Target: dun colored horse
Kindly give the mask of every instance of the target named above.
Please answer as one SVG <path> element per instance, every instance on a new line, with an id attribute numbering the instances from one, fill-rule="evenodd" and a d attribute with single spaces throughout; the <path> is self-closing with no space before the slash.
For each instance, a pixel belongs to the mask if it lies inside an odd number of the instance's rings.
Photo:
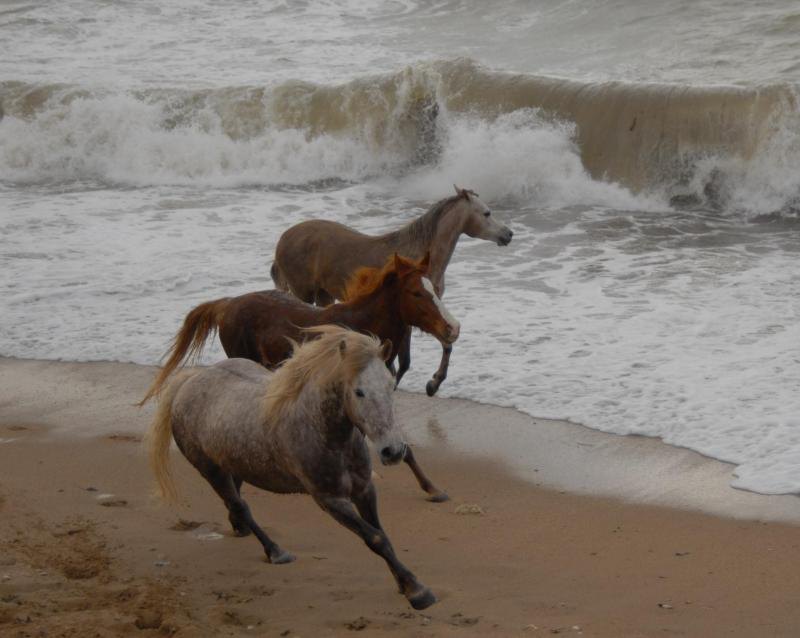
<path id="1" fill-rule="evenodd" d="M 276 544 L 255 521 L 239 490 L 243 482 L 277 493 L 306 493 L 338 522 L 360 536 L 370 549 L 385 559 L 402 593 L 414 609 L 425 609 L 437 601 L 434 595 L 398 560 L 378 517 L 376 491 L 371 479 L 371 461 L 365 438 L 373 440 L 385 465 L 400 462 L 406 446 L 393 414 L 393 381 L 384 364 L 390 348 L 376 339 L 332 325 L 314 329 L 322 336 L 295 348 L 295 354 L 273 373 L 246 359 L 229 359 L 208 368 L 180 372 L 166 387 L 148 435 L 152 467 L 163 496 L 175 495 L 169 468 L 169 443 L 172 437 L 182 453 L 208 482 L 225 503 L 233 530 L 239 535 L 256 534 L 270 563 L 289 563 L 295 558 Z"/>
<path id="2" fill-rule="evenodd" d="M 169 358 L 141 403 L 159 393 L 168 377 L 186 360 L 198 354 L 211 333 L 218 329 L 223 348 L 228 356 L 246 358 L 273 369 L 292 354 L 290 340 L 303 341 L 307 335 L 304 328 L 326 324 L 342 325 L 357 331 L 373 334 L 391 343 L 389 357 L 390 363 L 397 354 L 397 349 L 410 326 L 418 327 L 434 336 L 448 346 L 458 338 L 460 327 L 438 298 L 430 281 L 425 277 L 429 265 L 427 256 L 419 263 L 395 255 L 380 269 L 360 269 L 354 276 L 348 287 L 350 301 L 321 308 L 307 304 L 288 294 L 276 290 L 251 293 L 232 298 L 224 298 L 199 305 L 189 312 L 168 353 Z M 410 447 L 406 447 L 404 458 L 431 502 L 447 501 L 447 494 L 434 485 L 419 466 Z"/>
<path id="3" fill-rule="evenodd" d="M 494 219 L 489 208 L 472 191 L 455 187 L 456 195 L 437 202 L 425 214 L 396 231 L 378 236 L 365 235 L 339 223 L 323 220 L 310 220 L 291 227 L 279 239 L 271 272 L 276 288 L 289 291 L 306 302 L 327 305 L 335 299 L 345 299 L 347 282 L 359 267 L 379 267 L 395 252 L 415 260 L 430 252 L 429 277 L 440 297 L 444 295 L 446 270 L 461 234 L 494 242 L 501 247 L 510 243 L 513 235 L 511 230 Z M 425 389 L 432 396 L 445 378 L 452 348 L 443 344 L 443 355 L 439 368 Z M 410 330 L 399 349 L 398 372 L 401 378 L 410 363 Z"/>

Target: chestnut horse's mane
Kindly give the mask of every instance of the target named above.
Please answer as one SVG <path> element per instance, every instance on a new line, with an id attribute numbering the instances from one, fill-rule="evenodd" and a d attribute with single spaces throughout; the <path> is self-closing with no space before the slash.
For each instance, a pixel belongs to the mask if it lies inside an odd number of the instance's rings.
<path id="1" fill-rule="evenodd" d="M 345 287 L 344 300 L 348 302 L 368 295 L 374 292 L 382 286 L 387 276 L 398 273 L 398 264 L 402 266 L 404 272 L 416 270 L 425 273 L 425 268 L 419 262 L 397 255 L 391 255 L 381 268 L 366 267 L 358 268 L 348 280 Z"/>

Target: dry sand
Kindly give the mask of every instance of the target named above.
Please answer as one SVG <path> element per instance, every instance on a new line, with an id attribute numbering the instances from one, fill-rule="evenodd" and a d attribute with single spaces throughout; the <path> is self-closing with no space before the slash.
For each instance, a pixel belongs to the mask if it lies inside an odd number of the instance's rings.
<path id="1" fill-rule="evenodd" d="M 257 521 L 299 560 L 287 566 L 265 564 L 257 540 L 230 536 L 223 506 L 208 486 L 173 450 L 181 501 L 177 507 L 165 507 L 149 497 L 150 477 L 138 442 L 151 412 L 130 407 L 147 386 L 153 369 L 121 364 L 74 364 L 0 359 L 0 636 L 311 636 L 334 635 L 405 636 L 738 636 L 800 636 L 799 585 L 800 529 L 791 524 L 721 517 L 630 501 L 675 502 L 748 516 L 795 520 L 795 498 L 763 498 L 723 488 L 731 468 L 651 441 L 610 437 L 567 424 L 533 420 L 508 410 L 398 393 L 398 416 L 406 423 L 420 462 L 453 499 L 440 505 L 426 502 L 405 467 L 379 468 L 379 503 L 384 525 L 402 559 L 441 601 L 424 612 L 414 612 L 397 592 L 383 562 L 303 496 L 279 496 L 244 488 Z M 577 494 L 533 484 L 538 483 L 606 493 L 636 478 L 647 488 L 622 493 L 629 501 Z M 691 488 L 682 493 L 668 469 L 686 470 Z M 530 442 L 514 427 L 523 423 L 540 438 Z"/>

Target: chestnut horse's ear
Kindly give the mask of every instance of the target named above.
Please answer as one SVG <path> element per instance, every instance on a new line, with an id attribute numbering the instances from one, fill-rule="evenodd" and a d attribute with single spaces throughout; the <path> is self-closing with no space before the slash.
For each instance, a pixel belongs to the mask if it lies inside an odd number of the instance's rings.
<path id="1" fill-rule="evenodd" d="M 427 251 L 424 256 L 422 260 L 419 262 L 419 266 L 422 271 L 427 274 L 429 270 L 430 264 L 430 251 Z"/>
<path id="2" fill-rule="evenodd" d="M 397 275 L 401 275 L 407 272 L 411 269 L 408 262 L 396 252 L 394 254 L 394 270 Z"/>
<path id="3" fill-rule="evenodd" d="M 453 184 L 453 186 L 457 195 L 459 195 L 459 196 L 463 194 L 461 189 L 455 184 Z"/>
<path id="4" fill-rule="evenodd" d="M 346 340 L 342 339 L 339 344 L 339 351 L 342 358 L 344 358 L 346 351 Z"/>
<path id="5" fill-rule="evenodd" d="M 391 340 L 387 339 L 381 344 L 380 355 L 383 361 L 388 361 L 391 356 L 392 350 L 392 344 Z"/>

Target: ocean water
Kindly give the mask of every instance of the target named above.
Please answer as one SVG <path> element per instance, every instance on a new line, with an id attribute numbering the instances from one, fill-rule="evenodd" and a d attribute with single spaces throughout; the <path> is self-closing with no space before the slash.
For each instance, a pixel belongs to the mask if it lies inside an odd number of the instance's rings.
<path id="1" fill-rule="evenodd" d="M 269 287 L 273 247 L 283 229 L 306 218 L 334 219 L 372 233 L 388 231 L 414 218 L 457 185 L 473 188 L 516 233 L 506 249 L 464 238 L 448 270 L 446 304 L 463 326 L 441 394 L 512 406 L 536 416 L 565 418 L 608 432 L 653 436 L 737 464 L 733 486 L 765 493 L 800 493 L 800 218 L 800 115 L 798 111 L 800 9 L 788 2 L 577 2 L 357 1 L 240 3 L 119 1 L 13 2 L 0 3 L 0 355 L 23 357 L 156 363 L 190 307 L 210 299 Z M 415 336 L 406 389 L 422 391 L 441 353 L 432 337 Z M 205 353 L 208 361 L 223 356 L 216 343 Z"/>

